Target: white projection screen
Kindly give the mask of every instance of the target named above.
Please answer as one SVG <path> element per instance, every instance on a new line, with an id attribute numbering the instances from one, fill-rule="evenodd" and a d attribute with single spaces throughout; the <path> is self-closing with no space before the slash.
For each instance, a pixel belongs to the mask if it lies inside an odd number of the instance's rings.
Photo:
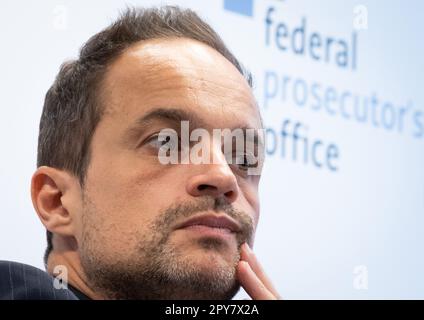
<path id="1" fill-rule="evenodd" d="M 352 0 L 242 0 L 120 1 L 116 0 L 68 1 L 22 1 L 2 0 L 0 4 L 1 43 L 0 76 L 1 92 L 0 141 L 1 145 L 0 188 L 2 205 L 0 228 L 0 259 L 17 261 L 44 268 L 42 259 L 46 243 L 45 230 L 35 213 L 30 198 L 30 179 L 36 167 L 38 127 L 45 94 L 52 83 L 62 62 L 77 56 L 79 47 L 91 36 L 109 24 L 127 6 L 153 6 L 173 4 L 193 9 L 215 28 L 232 51 L 253 74 L 255 95 L 261 110 L 266 130 L 266 159 L 260 187 L 261 215 L 254 248 L 264 267 L 283 297 L 287 299 L 363 299 L 424 298 L 424 231 L 424 69 L 423 20 L 424 2 L 417 0 L 402 1 Z M 241 291 L 236 298 L 248 296 Z"/>

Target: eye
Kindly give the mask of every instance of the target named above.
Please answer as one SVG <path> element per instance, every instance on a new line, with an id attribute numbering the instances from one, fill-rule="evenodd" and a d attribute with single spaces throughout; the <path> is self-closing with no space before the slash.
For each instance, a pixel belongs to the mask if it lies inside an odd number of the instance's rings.
<path id="1" fill-rule="evenodd" d="M 238 166 L 239 170 L 246 171 L 250 168 L 256 168 L 258 165 L 258 161 L 252 154 L 246 153 L 239 153 L 233 155 L 230 164 Z"/>
<path id="2" fill-rule="evenodd" d="M 159 134 L 155 134 L 146 140 L 145 144 L 151 147 L 156 149 L 160 149 L 160 148 L 168 143 L 170 143 L 171 140 L 169 136 L 163 137 L 161 137 L 161 139 Z"/>
<path id="3" fill-rule="evenodd" d="M 179 136 L 175 135 L 171 132 L 162 131 L 159 133 L 155 134 L 151 136 L 146 140 L 145 140 L 143 144 L 148 146 L 154 149 L 155 150 L 159 150 L 164 147 L 168 150 L 176 150 L 181 151 L 181 140 Z"/>

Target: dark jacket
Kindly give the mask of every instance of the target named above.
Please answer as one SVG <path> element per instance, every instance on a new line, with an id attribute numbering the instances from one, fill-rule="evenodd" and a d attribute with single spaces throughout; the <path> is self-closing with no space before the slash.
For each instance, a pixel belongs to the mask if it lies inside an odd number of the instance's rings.
<path id="1" fill-rule="evenodd" d="M 53 284 L 55 279 L 47 273 L 35 267 L 15 262 L 5 261 L 0 261 L 0 300 L 78 300 L 75 294 L 71 291 L 67 289 L 56 289 Z"/>

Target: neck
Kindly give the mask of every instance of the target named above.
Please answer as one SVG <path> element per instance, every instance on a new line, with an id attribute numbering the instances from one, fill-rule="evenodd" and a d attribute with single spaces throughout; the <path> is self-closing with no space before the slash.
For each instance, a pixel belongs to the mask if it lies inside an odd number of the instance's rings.
<path id="1" fill-rule="evenodd" d="M 65 249 L 60 244 L 59 247 L 62 247 L 59 251 L 58 244 L 55 243 L 54 246 L 55 249 L 50 253 L 47 264 L 47 271 L 52 277 L 58 276 L 58 272 L 54 269 L 60 266 L 60 268 L 62 277 L 67 275 L 67 282 L 87 296 L 92 299 L 106 299 L 103 295 L 99 293 L 94 291 L 91 287 L 87 278 L 83 270 L 79 256 L 77 250 L 70 248 Z M 63 269 L 65 269 L 65 274 Z"/>

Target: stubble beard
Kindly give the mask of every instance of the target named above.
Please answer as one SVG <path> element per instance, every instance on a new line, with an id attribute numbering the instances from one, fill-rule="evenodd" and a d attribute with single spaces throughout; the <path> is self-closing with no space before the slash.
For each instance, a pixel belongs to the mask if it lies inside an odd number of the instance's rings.
<path id="1" fill-rule="evenodd" d="M 137 247 L 131 254 L 127 255 L 120 253 L 110 256 L 106 255 L 93 233 L 94 228 L 90 225 L 89 218 L 85 219 L 83 231 L 83 240 L 80 247 L 81 262 L 88 281 L 95 292 L 99 292 L 107 299 L 200 299 L 227 300 L 233 298 L 241 287 L 236 278 L 236 267 L 240 258 L 240 247 L 243 242 L 251 242 L 253 231 L 252 219 L 244 213 L 236 210 L 230 205 L 221 200 L 214 199 L 210 197 L 205 197 L 195 203 L 186 203 L 177 205 L 162 212 L 154 222 L 149 226 L 150 234 L 138 234 L 137 239 Z M 224 250 L 228 250 L 228 244 L 219 238 L 205 237 L 198 238 L 194 245 L 204 252 L 202 262 L 180 250 L 182 249 L 172 242 L 170 227 L 177 219 L 191 216 L 195 213 L 212 209 L 223 211 L 240 223 L 242 231 L 236 234 L 237 249 L 230 261 L 223 259 L 220 255 Z M 96 207 L 86 196 L 84 216 L 89 216 Z"/>

